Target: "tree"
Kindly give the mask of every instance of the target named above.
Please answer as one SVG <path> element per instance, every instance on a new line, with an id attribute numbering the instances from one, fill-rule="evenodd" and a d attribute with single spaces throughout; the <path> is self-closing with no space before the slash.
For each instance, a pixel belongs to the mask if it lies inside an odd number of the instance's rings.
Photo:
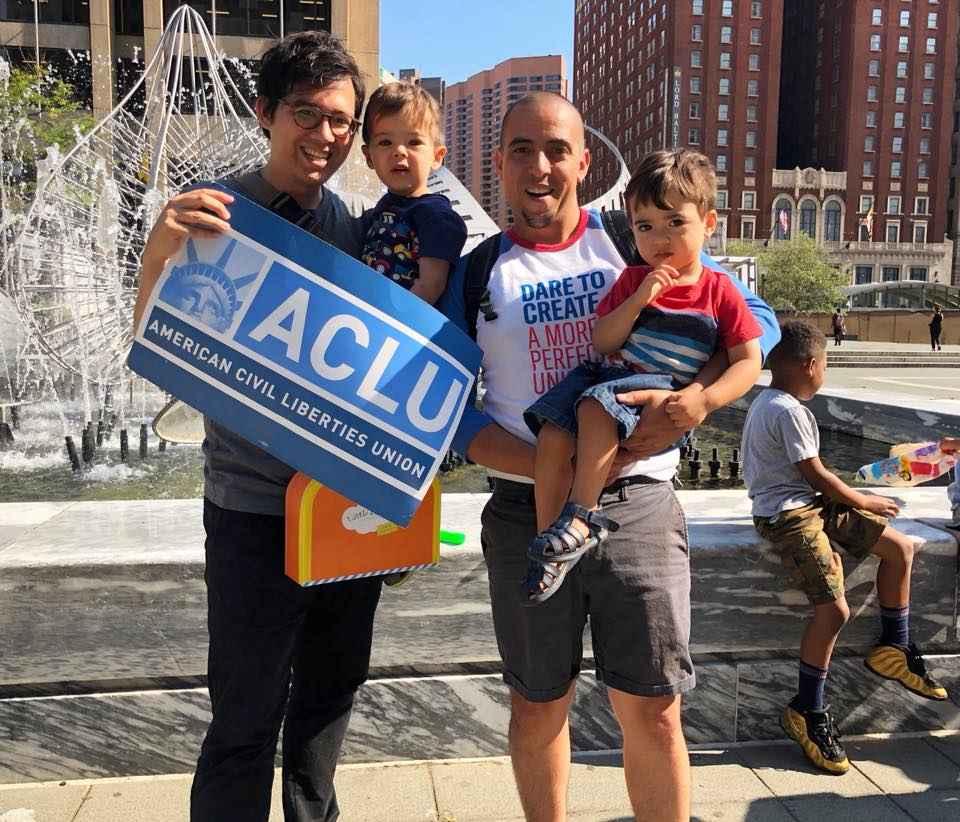
<path id="1" fill-rule="evenodd" d="M 51 70 L 37 69 L 13 69 L 0 75 L 0 150 L 2 154 L 4 182 L 31 190 L 36 177 L 36 162 L 45 155 L 50 146 L 57 145 L 62 153 L 68 151 L 80 136 L 93 125 L 93 117 L 74 97 L 73 87 L 55 75 Z"/>
<path id="2" fill-rule="evenodd" d="M 830 263 L 828 254 L 803 232 L 791 240 L 772 241 L 766 246 L 733 242 L 727 244 L 727 253 L 732 256 L 756 256 L 760 277 L 760 295 L 773 309 L 804 311 L 829 311 L 845 301 L 840 289 L 847 284 L 847 277 Z"/>

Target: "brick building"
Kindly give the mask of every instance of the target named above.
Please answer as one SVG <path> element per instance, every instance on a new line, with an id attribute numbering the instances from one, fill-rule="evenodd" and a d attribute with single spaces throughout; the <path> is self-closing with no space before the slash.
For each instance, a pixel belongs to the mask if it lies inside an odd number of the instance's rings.
<path id="1" fill-rule="evenodd" d="M 770 217 L 763 204 L 770 200 L 772 172 L 776 164 L 783 9 L 783 0 L 678 0 L 674 2 L 614 2 L 610 0 L 578 0 L 575 9 L 575 99 L 587 122 L 617 143 L 631 167 L 647 152 L 666 146 L 688 146 L 706 153 L 717 166 L 721 235 L 760 237 L 770 234 Z M 584 201 L 602 193 L 615 180 L 614 158 L 593 140 L 594 169 L 585 184 Z"/>
<path id="2" fill-rule="evenodd" d="M 480 203 L 484 210 L 504 229 L 512 223 L 512 214 L 501 194 L 494 163 L 494 153 L 499 143 L 500 123 L 508 106 L 528 92 L 540 90 L 551 91 L 567 96 L 566 70 L 562 56 L 550 55 L 508 59 L 463 81 L 446 87 L 444 97 L 444 129 L 448 150 L 446 164 Z"/>
<path id="3" fill-rule="evenodd" d="M 833 0 L 681 0 L 674 2 L 577 0 L 575 30 L 575 99 L 589 122 L 615 140 L 631 165 L 648 150 L 678 144 L 699 148 L 717 164 L 720 181 L 720 211 L 728 237 L 768 241 L 794 236 L 801 230 L 817 239 L 856 283 L 910 279 L 949 282 L 953 249 L 949 239 L 960 220 L 950 168 L 960 177 L 956 146 L 951 157 L 951 136 L 960 129 L 960 103 L 954 104 L 960 0 L 866 0 L 838 3 Z M 600 175 L 588 181 L 587 199 L 610 181 L 613 167 L 605 161 Z"/>
<path id="4" fill-rule="evenodd" d="M 889 0 L 839 4 L 825 0 L 786 0 L 794 18 L 785 24 L 783 61 L 794 90 L 784 80 L 782 134 L 796 129 L 799 136 L 792 151 L 782 151 L 781 167 L 802 166 L 808 176 L 815 167 L 845 174 L 845 187 L 825 199 L 812 191 L 798 199 L 785 192 L 771 205 L 773 214 L 787 209 L 789 230 L 773 236 L 789 236 L 794 230 L 821 225 L 820 239 L 850 271 L 856 284 L 909 279 L 950 282 L 952 250 L 948 241 L 948 190 L 960 6 L 957 0 L 906 2 Z M 839 225 L 835 205 L 828 220 L 826 206 L 839 199 L 843 200 Z M 797 78 L 813 76 L 812 89 Z M 782 148 L 790 141 L 781 137 Z"/>

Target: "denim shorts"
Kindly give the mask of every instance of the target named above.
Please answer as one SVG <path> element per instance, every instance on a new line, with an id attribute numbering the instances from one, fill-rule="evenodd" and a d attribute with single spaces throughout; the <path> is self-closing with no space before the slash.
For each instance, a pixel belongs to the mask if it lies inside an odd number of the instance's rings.
<path id="1" fill-rule="evenodd" d="M 495 632 L 507 684 L 530 702 L 548 702 L 562 697 L 580 671 L 583 654 L 583 632 L 589 620 L 597 678 L 605 685 L 632 695 L 658 697 L 681 694 L 693 688 L 696 681 L 689 646 L 691 617 L 689 549 L 685 517 L 670 482 L 652 481 L 616 491 L 616 484 L 599 498 L 607 514 L 621 525 L 604 544 L 586 554 L 569 573 L 558 593 L 537 607 L 528 607 L 521 583 L 527 570 L 527 549 L 537 530 L 533 485 L 498 479 L 482 515 L 481 541 L 488 573 Z"/>
<path id="2" fill-rule="evenodd" d="M 635 390 L 656 389 L 672 390 L 675 386 L 670 375 L 653 373 L 641 373 L 622 366 L 610 366 L 600 363 L 586 362 L 573 369 L 562 381 L 547 392 L 525 411 L 524 420 L 534 434 L 538 434 L 543 424 L 549 422 L 573 435 L 577 435 L 577 407 L 581 398 L 595 399 L 617 423 L 619 440 L 625 440 L 632 434 L 638 422 L 643 406 L 632 407 L 621 404 L 616 398 L 617 394 Z"/>

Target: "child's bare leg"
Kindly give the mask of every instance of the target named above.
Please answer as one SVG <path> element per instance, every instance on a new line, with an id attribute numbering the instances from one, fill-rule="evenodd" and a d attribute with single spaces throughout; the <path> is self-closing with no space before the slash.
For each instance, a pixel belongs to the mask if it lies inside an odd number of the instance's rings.
<path id="1" fill-rule="evenodd" d="M 579 401 L 578 410 L 578 434 L 576 448 L 576 463 L 570 500 L 589 509 L 596 509 L 602 489 L 607 485 L 607 477 L 619 447 L 619 441 L 616 422 L 603 408 L 599 402 L 590 398 Z M 588 532 L 587 524 L 575 519 L 576 525 L 585 536 Z"/>
<path id="2" fill-rule="evenodd" d="M 909 605 L 910 597 L 910 586 L 914 548 L 913 541 L 906 535 L 887 525 L 871 552 L 881 559 L 876 578 L 879 602 L 882 608 L 893 609 L 900 609 Z"/>
<path id="3" fill-rule="evenodd" d="M 575 438 L 568 432 L 549 422 L 544 424 L 538 436 L 535 457 L 534 489 L 538 532 L 542 531 L 556 520 L 569 496 L 573 475 L 572 459 L 575 452 Z"/>
<path id="4" fill-rule="evenodd" d="M 808 665 L 825 670 L 828 669 L 837 637 L 849 617 L 849 607 L 843 596 L 832 602 L 815 605 L 813 618 L 808 623 L 801 640 L 800 655 L 802 661 Z"/>

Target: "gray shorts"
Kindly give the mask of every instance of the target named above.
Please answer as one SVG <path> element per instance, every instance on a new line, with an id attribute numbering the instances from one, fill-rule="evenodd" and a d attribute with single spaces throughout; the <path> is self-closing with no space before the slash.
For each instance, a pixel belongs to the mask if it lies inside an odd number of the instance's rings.
<path id="1" fill-rule="evenodd" d="M 532 485 L 499 480 L 483 512 L 481 537 L 488 573 L 495 630 L 504 669 L 504 681 L 531 702 L 547 702 L 563 696 L 580 671 L 583 653 L 583 630 L 589 616 L 597 678 L 613 689 L 640 696 L 662 696 L 684 693 L 696 685 L 689 649 L 690 621 L 690 579 L 688 537 L 684 516 L 670 482 L 632 485 L 621 494 L 605 493 L 600 499 L 606 513 L 621 526 L 601 548 L 589 551 L 566 577 L 560 590 L 542 605 L 527 608 L 521 583 L 526 575 L 528 546 L 537 532 Z"/>

